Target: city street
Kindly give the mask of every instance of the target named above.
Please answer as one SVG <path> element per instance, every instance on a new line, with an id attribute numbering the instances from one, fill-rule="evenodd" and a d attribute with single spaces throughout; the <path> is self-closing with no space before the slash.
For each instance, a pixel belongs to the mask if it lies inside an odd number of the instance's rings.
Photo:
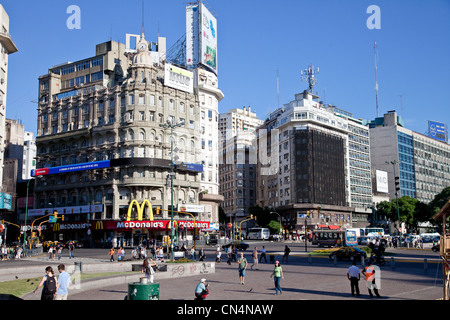
<path id="1" fill-rule="evenodd" d="M 347 269 L 351 265 L 351 261 L 339 261 L 336 265 L 326 257 L 313 257 L 310 264 L 304 252 L 305 248 L 303 243 L 287 243 L 292 250 L 288 263 L 282 262 L 282 252 L 286 244 L 282 243 L 258 242 L 250 242 L 250 248 L 244 252 L 249 264 L 244 285 L 239 284 L 237 263 L 226 264 L 226 254 L 222 253 L 222 263 L 216 263 L 216 273 L 204 276 L 210 284 L 210 295 L 208 300 L 323 300 L 370 300 L 363 275 L 359 284 L 361 297 L 352 297 L 350 293 L 350 284 L 346 277 Z M 392 268 L 390 257 L 386 257 L 386 265 L 380 268 L 381 284 L 380 292 L 383 300 L 434 300 L 442 298 L 442 270 L 438 255 L 430 250 L 404 249 L 390 249 L 386 251 L 394 253 L 395 263 Z M 158 273 L 155 274 L 155 282 L 160 284 L 160 300 L 192 300 L 194 296 L 194 289 L 200 279 L 193 277 L 158 280 Z M 123 300 L 127 294 L 128 284 L 124 284 L 101 288 L 70 295 L 69 300 Z M 273 264 L 270 260 L 270 255 L 281 262 L 285 279 L 281 281 L 282 295 L 275 296 L 274 283 L 271 274 L 273 270 Z M 258 264 L 258 270 L 251 268 L 253 261 L 251 257 L 251 250 L 256 246 L 260 249 L 264 244 L 268 252 L 267 263 L 263 262 Z M 105 249 L 80 249 L 76 251 L 81 256 L 107 260 L 107 253 Z M 207 261 L 215 261 L 214 248 L 210 247 L 207 250 Z M 424 259 L 428 259 L 427 270 L 424 269 Z M 318 247 L 309 245 L 308 252 Z M 363 267 L 358 263 L 359 269 Z"/>

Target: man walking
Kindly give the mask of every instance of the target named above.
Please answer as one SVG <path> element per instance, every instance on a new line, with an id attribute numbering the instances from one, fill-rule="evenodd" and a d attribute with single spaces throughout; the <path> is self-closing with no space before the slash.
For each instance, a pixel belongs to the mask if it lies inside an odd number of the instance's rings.
<path id="1" fill-rule="evenodd" d="M 362 272 L 366 277 L 366 284 L 370 297 L 373 298 L 373 295 L 371 289 L 373 289 L 375 294 L 377 298 L 381 298 L 380 293 L 379 295 L 378 289 L 375 278 L 375 268 L 372 264 L 372 260 L 369 260 L 368 265 Z"/>
<path id="2" fill-rule="evenodd" d="M 247 259 L 243 257 L 243 253 L 241 251 L 240 256 L 237 261 L 238 265 L 238 269 L 239 273 L 240 282 L 243 286 L 245 283 L 245 272 L 248 265 Z"/>
<path id="3" fill-rule="evenodd" d="M 261 253 L 259 261 L 260 263 L 262 260 L 263 257 L 266 263 L 267 262 L 266 255 L 266 251 L 265 246 L 262 246 Z"/>
<path id="4" fill-rule="evenodd" d="M 256 270 L 258 270 L 258 256 L 257 247 L 255 247 L 252 254 L 253 262 L 252 266 L 251 267 L 252 270 L 254 266 L 256 266 Z"/>
<path id="5" fill-rule="evenodd" d="M 356 265 L 356 261 L 353 261 L 352 266 L 348 268 L 347 275 L 348 280 L 350 280 L 351 288 L 351 293 L 353 297 L 355 293 L 356 290 L 356 295 L 360 297 L 359 285 L 360 275 L 360 271 L 358 267 Z"/>
<path id="6" fill-rule="evenodd" d="M 60 274 L 58 278 L 57 284 L 56 287 L 57 291 L 56 292 L 55 300 L 67 300 L 68 294 L 68 286 L 70 282 L 70 274 L 65 271 L 65 264 L 61 264 L 57 267 Z"/>

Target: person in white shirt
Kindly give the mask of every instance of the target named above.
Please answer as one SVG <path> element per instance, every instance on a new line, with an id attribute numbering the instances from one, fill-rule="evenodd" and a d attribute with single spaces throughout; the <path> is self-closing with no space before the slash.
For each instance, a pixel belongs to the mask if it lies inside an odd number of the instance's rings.
<path id="1" fill-rule="evenodd" d="M 357 268 L 356 263 L 357 262 L 353 261 L 352 266 L 348 268 L 347 275 L 348 280 L 350 280 L 351 286 L 351 292 L 352 296 L 354 296 L 356 290 L 356 295 L 359 296 L 360 296 L 359 285 L 360 275 L 360 271 L 358 267 Z"/>

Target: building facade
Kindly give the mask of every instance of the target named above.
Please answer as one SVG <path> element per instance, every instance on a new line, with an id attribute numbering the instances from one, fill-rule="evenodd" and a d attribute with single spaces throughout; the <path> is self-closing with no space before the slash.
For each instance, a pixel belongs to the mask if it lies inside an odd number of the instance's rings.
<path id="1" fill-rule="evenodd" d="M 389 111 L 382 117 L 377 118 L 369 123 L 370 131 L 372 165 L 376 168 L 388 172 L 388 194 L 390 199 L 395 199 L 395 177 L 399 177 L 399 197 L 408 196 L 412 198 L 416 198 L 422 202 L 429 203 L 439 193 L 446 187 L 450 186 L 450 145 L 445 142 L 437 140 L 405 128 L 403 119 L 394 111 Z M 391 162 L 395 162 L 394 166 Z"/>
<path id="2" fill-rule="evenodd" d="M 0 35 L 0 104 L 0 176 L 0 181 L 4 180 L 3 179 L 3 166 L 4 162 L 5 138 L 6 112 L 6 106 L 8 70 L 8 61 L 9 55 L 18 51 L 16 46 L 13 41 L 9 32 L 9 17 L 1 4 L 0 5 L 0 28 L 1 26 Z"/>
<path id="3" fill-rule="evenodd" d="M 259 136 L 258 147 L 261 148 L 261 143 L 266 145 L 271 165 L 276 169 L 276 173 L 258 176 L 257 201 L 260 206 L 270 206 L 280 213 L 283 226 L 291 231 L 299 230 L 306 224 L 309 229 L 327 226 L 344 227 L 367 225 L 368 205 L 372 203 L 372 188 L 371 184 L 369 136 L 368 128 L 359 120 L 353 118 L 351 114 L 332 106 L 326 106 L 317 101 L 319 97 L 307 91 L 295 95 L 295 99 L 272 113 L 262 128 L 267 129 L 267 137 Z"/>
<path id="4" fill-rule="evenodd" d="M 219 132 L 221 140 L 219 176 L 220 184 L 220 194 L 224 196 L 224 200 L 221 204 L 228 221 L 236 225 L 236 221 L 241 220 L 249 215 L 248 208 L 256 204 L 256 169 L 257 165 L 256 160 L 256 131 L 259 126 L 263 124 L 262 120 L 258 119 L 256 113 L 252 112 L 250 107 L 244 107 L 241 109 L 232 109 L 225 113 L 219 114 Z M 241 227 L 246 228 L 248 223 L 244 223 Z"/>
<path id="5" fill-rule="evenodd" d="M 194 226 L 190 213 L 195 217 L 196 227 L 206 228 L 218 218 L 217 204 L 221 199 L 218 193 L 218 165 L 217 138 L 218 102 L 224 96 L 218 88 L 217 77 L 206 70 L 182 71 L 184 82 L 191 82 L 193 90 L 179 89 L 168 78 L 173 76 L 171 66 L 165 60 L 165 38 L 159 38 L 155 48 L 142 34 L 137 40 L 136 50 L 131 50 L 122 44 L 112 41 L 97 45 L 95 56 L 72 63 L 68 63 L 51 68 L 48 74 L 39 77 L 39 96 L 36 177 L 35 194 L 35 208 L 31 213 L 38 217 L 56 208 L 59 214 L 65 214 L 65 220 L 48 226 L 48 238 L 69 240 L 75 238 L 96 244 L 105 243 L 135 245 L 145 239 L 161 239 L 170 232 L 171 211 L 175 211 L 174 219 L 186 227 L 188 237 L 192 237 Z M 38 174 L 48 168 L 62 167 L 73 169 L 60 171 L 56 174 Z M 90 170 L 71 170 L 87 163 L 100 167 Z M 210 149 L 205 149 L 203 142 L 206 136 L 213 141 Z M 174 173 L 172 190 L 171 181 L 172 166 Z"/>

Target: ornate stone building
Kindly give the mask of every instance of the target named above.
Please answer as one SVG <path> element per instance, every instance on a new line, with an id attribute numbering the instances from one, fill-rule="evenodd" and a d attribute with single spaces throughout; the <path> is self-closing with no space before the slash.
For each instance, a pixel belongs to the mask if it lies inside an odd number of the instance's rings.
<path id="1" fill-rule="evenodd" d="M 123 44 L 112 41 L 97 45 L 95 57 L 52 67 L 47 74 L 39 77 L 39 93 L 37 155 L 37 168 L 50 168 L 88 163 L 101 163 L 105 167 L 91 170 L 64 170 L 60 173 L 37 176 L 35 191 L 35 208 L 30 214 L 41 215 L 56 207 L 59 213 L 67 212 L 64 219 L 74 226 L 63 230 L 64 222 L 60 221 L 59 236 L 53 229 L 48 238 L 80 238 L 91 241 L 109 241 L 131 245 L 145 238 L 160 239 L 169 232 L 168 223 L 172 200 L 170 178 L 172 156 L 175 164 L 173 184 L 173 202 L 175 211 L 189 211 L 195 218 L 196 222 L 204 227 L 218 220 L 218 202 L 222 200 L 218 193 L 218 164 L 217 139 L 218 103 L 224 96 L 218 88 L 216 75 L 208 71 L 197 69 L 189 71 L 172 66 L 165 61 L 165 38 L 159 38 L 156 45 L 147 41 L 143 34 L 138 41 L 135 50 L 129 50 Z M 131 216 L 127 217 L 129 206 L 133 199 L 140 204 L 147 200 L 151 203 L 155 220 L 162 223 L 138 224 L 123 223 L 127 220 L 138 220 L 138 210 L 131 210 Z M 175 220 L 192 221 L 192 216 L 176 212 Z M 143 221 L 150 219 L 150 210 L 147 205 L 143 210 Z M 174 84 L 177 80 L 182 81 L 190 89 L 180 89 Z M 171 130 L 161 125 L 180 125 Z M 171 155 L 171 138 L 173 138 L 173 155 Z M 168 78 L 174 76 L 171 72 L 178 72 L 170 82 Z"/>

